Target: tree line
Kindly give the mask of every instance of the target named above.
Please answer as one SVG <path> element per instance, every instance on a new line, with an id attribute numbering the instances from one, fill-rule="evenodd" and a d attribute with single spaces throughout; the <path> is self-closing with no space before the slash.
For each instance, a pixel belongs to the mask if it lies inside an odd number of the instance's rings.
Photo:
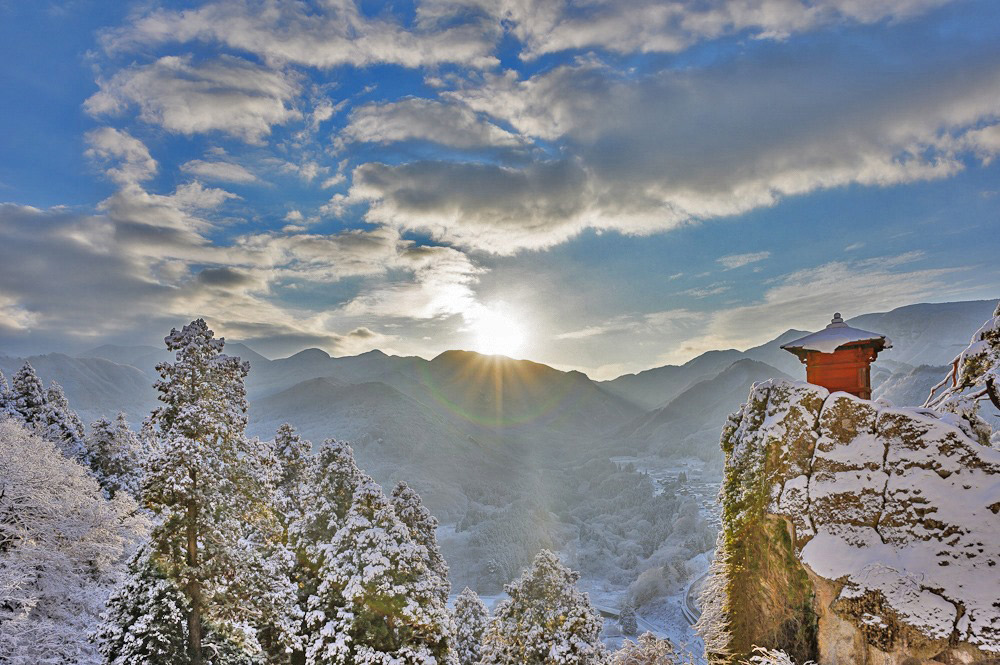
<path id="1" fill-rule="evenodd" d="M 464 665 L 639 662 L 643 652 L 663 653 L 664 641 L 649 636 L 621 651 L 629 660 L 608 653 L 601 640 L 602 619 L 575 585 L 579 577 L 548 550 L 540 551 L 521 578 L 505 586 L 508 598 L 498 603 L 492 616 L 474 591 L 466 588 L 449 609 L 448 567 L 436 542 L 437 521 L 403 481 L 388 494 L 357 465 L 350 445 L 330 438 L 315 450 L 286 423 L 271 442 L 248 437 L 245 381 L 250 364 L 223 353 L 224 345 L 200 318 L 164 338 L 176 360 L 157 365 L 159 406 L 136 434 L 123 417 L 95 421 L 87 434 L 56 383 L 46 391 L 29 364 L 15 374 L 10 388 L 0 380 L 0 442 L 6 451 L 57 448 L 66 461 L 86 467 L 100 486 L 101 501 L 117 506 L 104 532 L 110 534 L 128 520 L 144 524 L 117 536 L 115 552 L 104 552 L 105 558 L 130 554 L 89 637 L 98 661 L 89 661 L 82 646 L 73 658 L 60 652 L 46 662 L 102 662 L 108 665 L 321 665 L 387 665 L 400 663 Z M 17 523 L 27 504 L 7 501 L 7 486 L 0 488 L 0 634 L 5 623 L 30 627 L 35 604 L 16 605 L 5 589 L 52 583 L 52 579 L 12 580 L 2 554 L 25 550 L 39 541 Z M 13 637 L 0 645 L 15 657 L 30 650 L 29 643 Z M 76 470 L 51 472 L 40 481 L 58 494 L 59 474 L 79 474 Z M 15 489 L 21 481 L 11 472 L 0 480 Z M 84 478 L 73 492 L 93 494 Z M 47 621 L 59 603 L 48 602 Z"/>

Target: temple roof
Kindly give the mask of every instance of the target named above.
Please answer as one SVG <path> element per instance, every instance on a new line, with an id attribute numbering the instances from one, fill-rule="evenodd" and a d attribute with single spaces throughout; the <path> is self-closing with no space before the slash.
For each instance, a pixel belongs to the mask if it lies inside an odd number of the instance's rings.
<path id="1" fill-rule="evenodd" d="M 850 327 L 842 319 L 840 313 L 836 313 L 831 322 L 825 329 L 782 345 L 781 348 L 793 352 L 797 350 L 814 351 L 822 353 L 832 353 L 837 349 L 843 346 L 865 342 L 872 342 L 881 349 L 892 347 L 891 341 L 884 335 Z"/>

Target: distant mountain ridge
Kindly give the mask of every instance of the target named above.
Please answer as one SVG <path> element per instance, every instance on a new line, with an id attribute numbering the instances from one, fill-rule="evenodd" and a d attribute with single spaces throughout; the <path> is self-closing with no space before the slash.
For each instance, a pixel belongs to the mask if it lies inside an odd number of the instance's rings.
<path id="1" fill-rule="evenodd" d="M 581 372 L 558 370 L 540 363 L 450 350 L 430 360 L 371 351 L 357 356 L 333 357 L 319 349 L 306 349 L 287 358 L 269 359 L 240 342 L 228 342 L 225 351 L 249 361 L 250 434 L 270 439 L 278 425 L 288 420 L 315 443 L 330 436 L 352 441 L 360 461 L 384 483 L 407 477 L 442 517 L 458 513 L 462 499 L 454 489 L 456 475 L 471 467 L 478 474 L 532 473 L 530 468 L 624 451 L 719 460 L 718 437 L 726 418 L 746 397 L 752 383 L 774 377 L 804 379 L 803 366 L 779 346 L 808 332 L 790 329 L 773 340 L 751 349 L 709 351 L 680 366 L 663 366 L 597 383 Z M 874 371 L 875 394 L 901 404 L 920 403 L 943 369 L 997 305 L 995 300 L 919 305 L 849 318 L 849 324 L 885 334 L 893 341 L 893 348 L 882 355 Z M 87 422 L 122 409 L 136 426 L 158 404 L 152 387 L 157 363 L 171 358 L 164 348 L 103 345 L 75 357 L 57 353 L 21 358 L 0 356 L 0 368 L 9 377 L 28 359 L 46 384 L 55 379 L 63 385 L 70 403 Z"/>

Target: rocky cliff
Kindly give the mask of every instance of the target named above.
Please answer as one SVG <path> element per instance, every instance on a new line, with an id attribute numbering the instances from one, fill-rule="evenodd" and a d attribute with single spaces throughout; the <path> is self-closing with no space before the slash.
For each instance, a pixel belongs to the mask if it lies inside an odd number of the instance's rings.
<path id="1" fill-rule="evenodd" d="M 774 380 L 754 386 L 745 405 L 729 419 L 721 440 L 727 458 L 719 555 L 701 624 L 709 654 L 720 663 L 746 657 L 754 644 L 786 650 L 799 663 L 811 659 L 822 665 L 993 662 L 1000 654 L 1000 451 L 974 439 L 959 417 L 926 409 L 901 409 L 802 383 Z"/>

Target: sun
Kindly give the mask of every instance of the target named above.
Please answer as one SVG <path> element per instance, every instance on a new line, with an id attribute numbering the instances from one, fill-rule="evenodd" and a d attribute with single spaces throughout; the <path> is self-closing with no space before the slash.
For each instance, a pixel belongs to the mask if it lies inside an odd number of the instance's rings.
<path id="1" fill-rule="evenodd" d="M 482 354 L 512 356 L 516 355 L 523 349 L 526 339 L 525 330 L 515 313 L 503 305 L 495 305 L 489 307 L 485 307 L 476 313 L 471 324 L 471 329 L 474 335 L 474 350 Z"/>

